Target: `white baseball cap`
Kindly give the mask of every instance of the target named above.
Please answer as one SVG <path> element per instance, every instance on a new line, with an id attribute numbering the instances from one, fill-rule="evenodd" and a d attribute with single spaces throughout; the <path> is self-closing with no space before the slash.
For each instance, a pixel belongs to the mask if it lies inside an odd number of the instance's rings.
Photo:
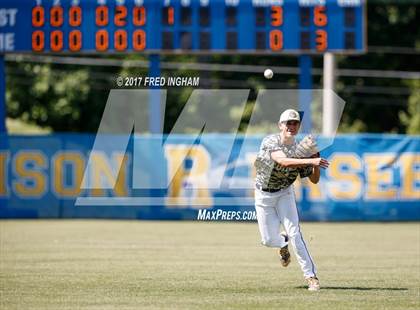
<path id="1" fill-rule="evenodd" d="M 286 109 L 281 115 L 279 121 L 280 123 L 290 121 L 288 120 L 293 120 L 301 122 L 300 121 L 300 116 L 298 112 L 296 110 L 292 109 Z"/>

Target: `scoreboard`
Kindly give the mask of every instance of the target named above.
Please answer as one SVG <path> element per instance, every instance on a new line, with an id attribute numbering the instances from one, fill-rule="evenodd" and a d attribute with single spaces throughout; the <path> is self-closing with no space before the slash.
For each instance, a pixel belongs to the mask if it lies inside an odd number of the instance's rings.
<path id="1" fill-rule="evenodd" d="M 365 0 L 161 0 L 0 0 L 0 53 L 17 52 L 52 53 L 116 53 L 121 52 L 144 53 L 245 53 L 259 54 L 302 53 L 308 54 L 329 52 L 344 53 L 359 53 L 364 51 L 366 38 Z"/>

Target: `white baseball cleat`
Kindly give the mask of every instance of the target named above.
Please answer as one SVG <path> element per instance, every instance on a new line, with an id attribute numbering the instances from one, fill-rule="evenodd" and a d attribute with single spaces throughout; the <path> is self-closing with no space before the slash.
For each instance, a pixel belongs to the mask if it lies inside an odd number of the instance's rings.
<path id="1" fill-rule="evenodd" d="M 311 291 L 319 291 L 320 289 L 320 283 L 317 277 L 308 277 L 310 278 L 306 278 L 306 280 L 308 284 L 308 290 Z"/>

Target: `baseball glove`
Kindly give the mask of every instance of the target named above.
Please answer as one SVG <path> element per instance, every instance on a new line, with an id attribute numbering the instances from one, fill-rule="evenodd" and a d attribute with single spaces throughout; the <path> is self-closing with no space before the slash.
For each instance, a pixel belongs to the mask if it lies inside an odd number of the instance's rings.
<path id="1" fill-rule="evenodd" d="M 307 135 L 297 144 L 295 154 L 296 152 L 296 158 L 305 158 L 316 157 L 320 157 L 320 154 L 318 150 L 317 145 L 315 138 L 311 135 Z"/>

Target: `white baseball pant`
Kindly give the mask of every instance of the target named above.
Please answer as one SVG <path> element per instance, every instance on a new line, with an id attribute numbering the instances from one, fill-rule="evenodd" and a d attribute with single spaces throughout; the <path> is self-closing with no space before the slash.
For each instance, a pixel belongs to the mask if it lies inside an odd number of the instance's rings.
<path id="1" fill-rule="evenodd" d="M 297 210 L 293 185 L 285 189 L 274 193 L 265 192 L 255 188 L 255 206 L 260 234 L 262 239 L 261 243 L 266 246 L 280 248 L 287 244 L 284 239 L 280 234 L 280 225 L 283 224 L 285 230 L 290 240 L 298 262 L 303 272 L 305 278 L 316 276 L 316 268 L 310 255 L 300 230 L 298 213 Z"/>

